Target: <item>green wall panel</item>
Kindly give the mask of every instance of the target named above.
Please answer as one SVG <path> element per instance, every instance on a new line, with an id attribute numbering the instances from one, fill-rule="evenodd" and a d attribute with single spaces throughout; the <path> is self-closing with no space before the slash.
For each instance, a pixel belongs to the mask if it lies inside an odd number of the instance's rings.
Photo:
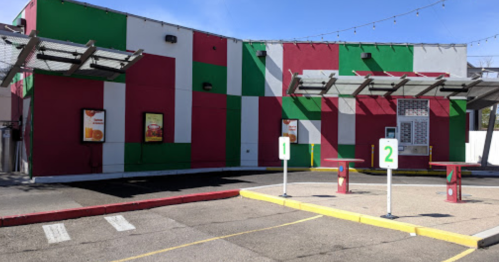
<path id="1" fill-rule="evenodd" d="M 351 70 L 360 71 L 383 71 L 406 72 L 413 72 L 413 45 L 405 46 L 395 45 L 391 46 L 387 45 L 368 45 L 348 44 L 346 45 L 339 45 L 339 75 L 355 75 Z M 371 59 L 361 59 L 361 53 L 366 52 L 373 54 Z"/>
<path id="2" fill-rule="evenodd" d="M 32 96 L 33 94 L 34 80 L 34 76 L 32 75 L 28 75 L 30 76 L 25 77 L 23 83 L 23 98 L 27 96 Z"/>
<path id="3" fill-rule="evenodd" d="M 465 161 L 465 149 L 466 127 L 466 100 L 450 100 L 449 107 L 450 105 L 449 116 L 449 161 Z"/>
<path id="4" fill-rule="evenodd" d="M 265 65 L 266 61 L 265 57 L 257 57 L 255 53 L 259 50 L 266 51 L 265 43 L 243 43 L 243 49 L 242 82 L 242 96 L 265 96 Z"/>
<path id="5" fill-rule="evenodd" d="M 214 65 L 200 62 L 193 61 L 193 90 L 196 91 L 214 93 L 223 94 L 227 94 L 227 68 L 223 66 Z M 203 82 L 207 82 L 212 84 L 212 89 L 208 91 L 203 89 Z"/>
<path id="6" fill-rule="evenodd" d="M 340 145 L 339 143 L 338 148 L 338 158 L 355 158 L 355 145 Z M 349 165 L 350 167 L 354 167 L 354 163 L 350 163 Z"/>
<path id="7" fill-rule="evenodd" d="M 321 97 L 282 97 L 282 117 L 285 118 L 305 120 L 321 120 Z"/>
<path id="8" fill-rule="evenodd" d="M 240 166 L 241 134 L 241 96 L 236 96 L 228 95 L 227 98 L 226 138 L 226 166 Z"/>
<path id="9" fill-rule="evenodd" d="M 95 45 L 100 47 L 109 48 L 126 51 L 126 42 L 127 20 L 125 15 L 119 14 L 77 4 L 58 0 L 39 0 L 37 3 L 37 26 L 38 36 L 73 42 L 82 44 L 86 44 L 90 40 L 96 40 Z"/>
<path id="10" fill-rule="evenodd" d="M 288 167 L 311 167 L 311 148 L 312 148 L 310 144 L 291 144 L 290 159 L 288 162 Z M 314 167 L 319 167 L 321 158 L 321 146 L 316 144 L 314 147 L 314 156 L 313 161 L 314 163 Z"/>
<path id="11" fill-rule="evenodd" d="M 125 143 L 125 172 L 142 171 L 164 170 L 173 169 L 187 169 L 191 167 L 191 144 L 185 143 L 156 143 L 152 144 L 138 143 Z"/>

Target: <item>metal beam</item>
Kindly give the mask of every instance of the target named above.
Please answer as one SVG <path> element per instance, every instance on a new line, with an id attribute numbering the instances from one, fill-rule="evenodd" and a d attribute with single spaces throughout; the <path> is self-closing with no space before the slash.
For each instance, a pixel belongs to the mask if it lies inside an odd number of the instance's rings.
<path id="1" fill-rule="evenodd" d="M 467 107 L 473 108 L 473 104 L 478 102 L 484 98 L 489 97 L 487 96 L 493 95 L 499 93 L 499 88 L 495 88 L 487 92 L 476 97 L 472 100 L 467 103 Z"/>
<path id="2" fill-rule="evenodd" d="M 365 89 L 373 80 L 374 79 L 370 78 L 371 74 L 369 74 L 363 78 L 365 78 L 365 79 L 363 83 L 352 93 L 352 96 L 355 97 Z"/>
<path id="3" fill-rule="evenodd" d="M 293 73 L 292 75 L 292 79 L 289 86 L 288 87 L 287 94 L 290 95 L 294 94 L 294 93 L 298 87 L 298 82 L 299 80 L 298 73 Z"/>
<path id="4" fill-rule="evenodd" d="M 135 52 L 134 53 L 132 56 L 136 56 L 132 61 L 128 62 L 128 64 L 121 69 L 125 71 L 137 62 L 144 56 L 142 54 L 143 50 L 144 49 L 140 49 Z M 117 73 L 108 78 L 108 80 L 113 80 L 119 76 L 121 74 Z"/>
<path id="5" fill-rule="evenodd" d="M 434 80 L 438 80 L 437 81 L 413 97 L 418 98 L 429 92 L 435 88 L 446 82 L 446 79 L 443 79 L 444 75 L 441 75 Z"/>
<path id="6" fill-rule="evenodd" d="M 25 63 L 25 61 L 27 58 L 31 53 L 35 46 L 40 42 L 39 38 L 35 36 L 37 31 L 33 30 L 30 34 L 30 39 L 19 55 L 16 62 L 5 78 L 0 86 L 3 87 L 8 87 L 15 76 L 21 70 L 21 66 Z"/>
<path id="7" fill-rule="evenodd" d="M 495 122 L 496 116 L 497 104 L 494 104 L 494 105 L 490 113 L 489 119 L 489 123 L 486 135 L 486 137 L 483 152 L 481 161 L 481 165 L 482 167 L 486 167 L 488 163 L 488 159 L 490 148 L 493 133 Z"/>
<path id="8" fill-rule="evenodd" d="M 336 81 L 338 79 L 334 78 L 334 73 L 331 73 L 329 77 L 330 77 L 330 78 L 326 85 L 324 90 L 320 93 L 320 95 L 324 95 L 325 94 L 329 91 Z"/>
<path id="9" fill-rule="evenodd" d="M 473 82 L 469 84 L 464 87 L 463 88 L 463 89 L 467 89 L 467 91 L 468 93 L 470 89 L 483 81 L 484 80 L 478 79 Z M 454 92 L 446 97 L 447 99 L 452 96 L 456 96 L 458 94 L 462 92 Z"/>
<path id="10" fill-rule="evenodd" d="M 403 80 L 398 83 L 398 84 L 393 87 L 393 90 L 388 92 L 384 94 L 384 97 L 388 97 L 389 96 L 393 93 L 397 91 L 397 90 L 411 80 L 407 78 L 407 74 L 405 74 L 399 79 Z"/>
<path id="11" fill-rule="evenodd" d="M 80 59 L 81 63 L 79 64 L 73 64 L 70 69 L 66 72 L 65 71 L 64 76 L 70 76 L 80 68 L 90 57 L 90 56 L 94 54 L 97 48 L 94 46 L 95 42 L 94 40 L 90 40 L 86 45 L 88 47 L 86 51 L 81 55 Z"/>

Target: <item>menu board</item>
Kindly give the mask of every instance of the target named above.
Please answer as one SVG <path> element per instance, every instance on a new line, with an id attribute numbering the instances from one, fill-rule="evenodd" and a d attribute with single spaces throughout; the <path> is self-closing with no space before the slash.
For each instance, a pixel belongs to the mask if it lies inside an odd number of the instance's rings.
<path id="1" fill-rule="evenodd" d="M 145 121 L 144 128 L 144 141 L 147 142 L 162 142 L 163 140 L 163 114 L 161 113 L 145 113 L 144 116 Z"/>
<path id="2" fill-rule="evenodd" d="M 105 142 L 105 110 L 99 109 L 82 109 L 83 119 L 83 133 L 82 142 L 92 142 L 101 143 Z"/>
<path id="3" fill-rule="evenodd" d="M 282 128 L 282 136 L 291 138 L 290 139 L 290 143 L 294 143 L 297 144 L 298 142 L 298 120 L 294 119 L 283 119 L 281 124 Z"/>

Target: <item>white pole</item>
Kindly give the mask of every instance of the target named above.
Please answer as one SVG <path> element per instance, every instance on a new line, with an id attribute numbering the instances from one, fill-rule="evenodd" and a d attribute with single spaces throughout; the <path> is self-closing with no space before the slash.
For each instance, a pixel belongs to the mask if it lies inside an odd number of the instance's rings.
<path id="1" fill-rule="evenodd" d="M 387 179 L 388 194 L 387 195 L 387 210 L 388 216 L 391 216 L 391 209 L 392 203 L 391 199 L 392 187 L 392 171 L 393 170 L 389 169 L 387 171 L 388 178 Z"/>
<path id="2" fill-rule="evenodd" d="M 283 190 L 283 196 L 286 197 L 287 195 L 287 160 L 284 160 L 284 170 L 283 168 L 284 173 Z"/>

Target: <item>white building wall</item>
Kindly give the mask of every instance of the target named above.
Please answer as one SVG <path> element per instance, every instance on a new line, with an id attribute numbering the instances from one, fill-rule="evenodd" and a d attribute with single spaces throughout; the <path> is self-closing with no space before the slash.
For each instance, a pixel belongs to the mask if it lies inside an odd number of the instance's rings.
<path id="1" fill-rule="evenodd" d="M 241 166 L 258 166 L 258 138 L 259 118 L 258 120 L 259 112 L 259 97 L 249 97 L 244 96 L 242 99 L 242 108 L 241 115 L 242 119 L 241 124 Z"/>
<path id="2" fill-rule="evenodd" d="M 448 45 L 440 46 L 426 46 L 414 46 L 414 59 L 413 70 L 416 72 L 441 72 L 450 73 L 451 77 L 467 77 L 467 48 L 464 46 L 458 46 L 456 47 Z"/>
<path id="3" fill-rule="evenodd" d="M 242 42 L 230 39 L 228 39 L 227 42 L 227 94 L 232 95 L 241 96 L 242 90 Z"/>
<path id="4" fill-rule="evenodd" d="M 174 143 L 191 143 L 192 117 L 192 91 L 188 90 L 180 89 L 175 89 L 175 110 Z"/>
<path id="5" fill-rule="evenodd" d="M 355 98 L 349 98 L 339 97 L 338 100 L 338 144 L 345 145 L 355 145 L 355 125 L 356 117 L 355 119 L 356 109 L 356 102 Z"/>
<path id="6" fill-rule="evenodd" d="M 265 96 L 281 97 L 283 92 L 282 88 L 283 66 L 283 46 L 277 42 L 272 44 L 267 44 L 266 48 L 267 54 L 266 58 L 265 81 Z"/>
<path id="7" fill-rule="evenodd" d="M 299 131 L 298 139 L 298 143 L 301 144 L 321 144 L 321 121 L 319 120 L 299 120 L 298 123 L 298 133 Z"/>
<path id="8" fill-rule="evenodd" d="M 469 131 L 469 143 L 466 143 L 466 162 L 477 163 L 481 163 L 481 159 L 483 154 L 483 150 L 486 136 L 486 131 Z M 499 131 L 494 131 L 493 133 L 491 145 L 489 153 L 488 161 L 489 165 L 499 165 Z"/>
<path id="9" fill-rule="evenodd" d="M 122 83 L 104 82 L 104 108 L 106 111 L 106 141 L 103 145 L 103 173 L 116 172 L 124 172 L 125 142 L 125 117 L 126 85 Z"/>

